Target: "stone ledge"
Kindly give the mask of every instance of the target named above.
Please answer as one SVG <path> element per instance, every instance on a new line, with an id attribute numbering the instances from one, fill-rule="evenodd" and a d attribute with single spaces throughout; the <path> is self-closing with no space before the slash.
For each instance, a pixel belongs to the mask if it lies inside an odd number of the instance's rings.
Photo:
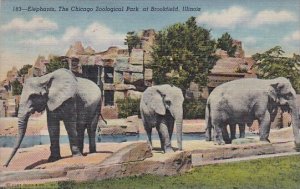
<path id="1" fill-rule="evenodd" d="M 119 178 L 128 176 L 148 174 L 161 175 L 161 176 L 168 175 L 174 175 L 179 173 L 188 171 L 191 167 L 191 153 L 182 151 L 183 152 L 177 152 L 163 155 L 165 156 L 156 154 L 152 157 L 144 160 L 145 161 L 140 161 L 121 163 L 114 164 L 108 165 L 104 164 L 100 166 L 81 170 L 68 171 L 67 176 L 70 180 L 80 181 L 93 180 L 102 180 L 110 178 Z"/>

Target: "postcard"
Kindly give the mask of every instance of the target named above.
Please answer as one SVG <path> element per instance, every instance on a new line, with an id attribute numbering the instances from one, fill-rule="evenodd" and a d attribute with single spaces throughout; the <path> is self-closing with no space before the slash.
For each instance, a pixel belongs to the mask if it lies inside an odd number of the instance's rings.
<path id="1" fill-rule="evenodd" d="M 72 0 L 0 0 L 0 187 L 7 188 L 299 188 L 300 142 L 300 2 L 296 0 L 254 0 L 250 1 L 234 0 L 88 0 L 84 1 Z"/>

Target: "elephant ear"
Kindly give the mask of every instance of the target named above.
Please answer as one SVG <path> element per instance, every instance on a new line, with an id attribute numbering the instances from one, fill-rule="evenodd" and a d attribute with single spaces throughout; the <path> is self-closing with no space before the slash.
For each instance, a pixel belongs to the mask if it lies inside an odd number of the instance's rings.
<path id="1" fill-rule="evenodd" d="M 166 114 L 166 110 L 165 106 L 163 102 L 163 99 L 164 95 L 157 89 L 152 88 L 148 93 L 149 94 L 146 94 L 145 98 L 147 102 L 146 103 L 150 110 L 155 112 L 160 115 L 164 115 Z"/>
<path id="2" fill-rule="evenodd" d="M 271 86 L 268 92 L 269 97 L 273 102 L 277 102 L 278 101 L 277 90 L 279 84 L 277 83 L 273 84 L 271 84 Z"/>
<path id="3" fill-rule="evenodd" d="M 75 76 L 67 70 L 61 69 L 56 71 L 51 74 L 45 75 L 46 78 L 48 78 L 48 82 L 45 83 L 47 87 L 48 91 L 48 100 L 47 105 L 49 110 L 52 111 L 56 109 L 60 106 L 67 100 L 75 96 L 77 89 L 77 81 Z"/>

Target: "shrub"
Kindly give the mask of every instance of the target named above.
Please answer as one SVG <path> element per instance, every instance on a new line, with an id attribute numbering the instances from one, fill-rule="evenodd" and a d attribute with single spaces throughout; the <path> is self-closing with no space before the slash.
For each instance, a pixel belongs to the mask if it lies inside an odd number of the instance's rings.
<path id="1" fill-rule="evenodd" d="M 133 115 L 139 115 L 140 117 L 140 109 L 139 107 L 140 103 L 140 99 L 133 99 L 129 97 L 129 98 L 122 99 L 118 99 L 116 103 L 117 103 L 118 108 L 118 112 L 119 118 L 126 118 Z"/>
<path id="2" fill-rule="evenodd" d="M 183 118 L 186 119 L 203 119 L 205 118 L 205 114 L 206 100 L 204 99 L 198 99 L 200 100 L 192 99 L 186 99 L 183 104 Z"/>
<path id="3" fill-rule="evenodd" d="M 17 95 L 21 95 L 23 87 L 21 83 L 16 79 L 17 80 L 15 80 L 11 83 L 12 87 L 12 94 L 13 96 Z"/>

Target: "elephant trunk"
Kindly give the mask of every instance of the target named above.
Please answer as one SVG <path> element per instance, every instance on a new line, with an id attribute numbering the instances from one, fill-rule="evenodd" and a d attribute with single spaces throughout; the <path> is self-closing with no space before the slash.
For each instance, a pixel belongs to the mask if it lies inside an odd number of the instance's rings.
<path id="1" fill-rule="evenodd" d="M 176 115 L 175 116 L 175 122 L 177 134 L 177 145 L 180 151 L 181 149 L 182 151 L 182 132 L 183 116 L 182 111 L 180 112 Z"/>
<path id="2" fill-rule="evenodd" d="M 293 102 L 291 106 L 292 122 L 293 134 L 294 134 L 296 150 L 299 151 L 300 151 L 300 126 L 299 111 L 296 105 L 296 102 Z"/>
<path id="3" fill-rule="evenodd" d="M 20 114 L 19 113 L 18 126 L 18 135 L 15 145 L 11 154 L 9 158 L 5 164 L 3 165 L 7 167 L 19 148 L 24 137 L 27 127 L 28 120 L 29 118 L 29 114 L 23 115 L 25 116 L 20 116 Z"/>

